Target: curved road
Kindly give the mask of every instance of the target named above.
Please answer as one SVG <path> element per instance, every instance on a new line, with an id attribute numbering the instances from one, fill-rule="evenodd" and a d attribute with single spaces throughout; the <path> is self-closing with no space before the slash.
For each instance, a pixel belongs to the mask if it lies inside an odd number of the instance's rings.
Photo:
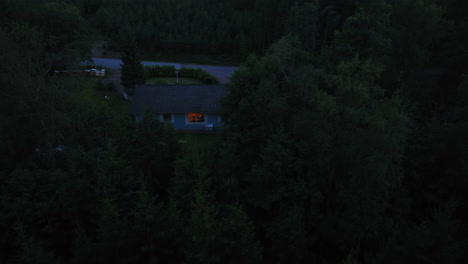
<path id="1" fill-rule="evenodd" d="M 188 64 L 174 63 L 158 62 L 142 61 L 143 65 L 146 66 L 157 65 L 161 66 L 166 65 L 173 65 L 177 70 L 183 67 L 188 68 L 200 68 L 208 72 L 217 78 L 222 83 L 228 83 L 232 74 L 238 67 L 226 66 L 214 66 L 208 65 Z M 117 59 L 97 58 L 93 58 L 94 64 L 97 65 L 101 65 L 109 68 L 116 69 L 120 69 L 120 64 L 122 64 L 121 60 Z"/>

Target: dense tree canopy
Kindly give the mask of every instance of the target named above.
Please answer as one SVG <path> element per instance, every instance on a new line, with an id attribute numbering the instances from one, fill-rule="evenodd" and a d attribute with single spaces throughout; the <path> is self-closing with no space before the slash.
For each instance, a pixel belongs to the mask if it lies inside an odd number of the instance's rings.
<path id="1" fill-rule="evenodd" d="M 465 263 L 468 256 L 468 193 L 468 68 L 467 1 L 405 0 L 347 1 L 343 0 L 279 1 L 256 0 L 196 1 L 100 0 L 17 0 L 0 2 L 0 143 L 0 263 L 367 263 Z M 221 101 L 224 130 L 214 135 L 182 135 L 175 132 L 169 123 L 158 121 L 149 111 L 138 124 L 127 114 L 127 103 L 113 94 L 105 100 L 102 91 L 94 91 L 91 99 L 86 91 L 96 79 L 78 74 L 53 75 L 55 68 L 76 69 L 90 51 L 91 24 L 117 47 L 134 34 L 136 46 L 147 52 L 166 52 L 171 47 L 188 51 L 246 57 L 228 83 L 229 95 Z M 128 46 L 123 54 L 125 61 L 134 63 L 132 73 L 138 72 L 135 46 Z M 208 143 L 205 136 L 217 142 Z"/>
<path id="2" fill-rule="evenodd" d="M 176 2 L 168 0 L 53 0 L 32 1 L 28 0 L 9 1 L 8 12 L 25 20 L 40 24 L 47 27 L 51 22 L 55 24 L 54 30 L 60 30 L 74 23 L 73 29 L 62 36 L 72 34 L 82 27 L 80 20 L 76 15 L 76 9 L 81 10 L 81 16 L 88 20 L 87 28 L 97 29 L 104 38 L 111 40 L 109 48 L 119 50 L 125 45 L 128 33 L 134 34 L 139 47 L 149 56 L 157 56 L 163 53 L 198 53 L 231 57 L 235 61 L 240 61 L 251 51 L 263 53 L 272 43 L 288 32 L 298 34 L 304 42 L 306 49 L 318 49 L 330 42 L 333 31 L 344 21 L 344 17 L 351 15 L 355 6 L 354 1 L 344 0 L 275 0 L 256 0 L 252 1 L 236 0 L 215 1 L 211 0 L 181 0 Z M 64 23 L 59 25 L 60 16 L 71 18 Z M 64 11 L 58 15 L 52 12 L 60 6 Z M 48 17 L 47 21 L 41 21 L 44 17 Z"/>

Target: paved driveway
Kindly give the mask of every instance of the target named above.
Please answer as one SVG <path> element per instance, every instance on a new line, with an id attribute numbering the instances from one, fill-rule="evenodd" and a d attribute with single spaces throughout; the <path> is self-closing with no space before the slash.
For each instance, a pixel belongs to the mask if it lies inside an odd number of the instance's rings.
<path id="1" fill-rule="evenodd" d="M 228 83 L 232 74 L 236 69 L 238 67 L 224 66 L 212 66 L 208 65 L 188 64 L 172 63 L 143 61 L 143 66 L 154 65 L 173 65 L 176 69 L 180 69 L 181 67 L 192 68 L 200 68 L 208 72 L 217 78 L 222 83 Z M 116 69 L 120 69 L 120 64 L 122 64 L 121 60 L 117 59 L 97 58 L 93 58 L 94 64 L 98 65 L 102 65 L 106 67 Z"/>

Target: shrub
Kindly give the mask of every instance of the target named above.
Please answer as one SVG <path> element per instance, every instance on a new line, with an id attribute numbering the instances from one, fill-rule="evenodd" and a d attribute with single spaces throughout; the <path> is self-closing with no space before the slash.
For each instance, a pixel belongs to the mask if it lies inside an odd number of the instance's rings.
<path id="1" fill-rule="evenodd" d="M 98 81 L 97 90 L 106 91 L 114 91 L 115 87 L 113 82 L 107 79 L 103 79 Z"/>

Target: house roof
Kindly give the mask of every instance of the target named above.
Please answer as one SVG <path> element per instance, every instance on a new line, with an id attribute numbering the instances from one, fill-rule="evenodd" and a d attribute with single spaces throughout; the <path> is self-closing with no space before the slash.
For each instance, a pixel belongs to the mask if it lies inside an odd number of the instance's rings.
<path id="1" fill-rule="evenodd" d="M 142 114 L 146 109 L 150 109 L 154 113 L 218 113 L 220 108 L 220 99 L 227 95 L 227 88 L 223 85 L 138 85 L 135 89 L 130 112 L 133 114 Z"/>

